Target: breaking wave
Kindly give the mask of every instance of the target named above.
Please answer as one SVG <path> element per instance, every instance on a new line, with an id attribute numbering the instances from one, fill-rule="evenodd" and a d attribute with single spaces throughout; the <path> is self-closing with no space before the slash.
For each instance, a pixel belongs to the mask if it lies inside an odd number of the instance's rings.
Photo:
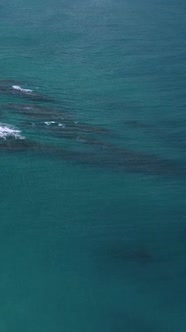
<path id="1" fill-rule="evenodd" d="M 25 137 L 21 135 L 21 131 L 12 126 L 8 126 L 10 125 L 0 123 L 0 139 L 4 139 L 6 140 L 7 138 L 20 139 L 25 139 Z"/>
<path id="2" fill-rule="evenodd" d="M 44 124 L 48 126 L 55 125 L 59 126 L 57 127 L 61 127 L 65 128 L 65 125 L 62 123 L 58 123 L 55 121 L 45 121 Z"/>
<path id="3" fill-rule="evenodd" d="M 33 91 L 34 90 L 22 88 L 18 85 L 12 85 L 12 88 L 15 90 L 17 90 L 23 93 L 32 93 Z"/>

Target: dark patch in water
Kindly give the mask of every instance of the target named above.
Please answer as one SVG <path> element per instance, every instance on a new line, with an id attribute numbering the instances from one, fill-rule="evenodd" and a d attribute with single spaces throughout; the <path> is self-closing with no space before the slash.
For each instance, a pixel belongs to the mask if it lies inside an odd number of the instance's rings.
<path id="1" fill-rule="evenodd" d="M 66 150 L 62 148 L 30 141 L 24 140 L 9 140 L 3 140 L 0 149 L 7 150 L 7 151 L 32 150 L 42 152 L 43 154 L 50 155 L 54 155 L 59 158 L 59 157 L 65 160 L 70 160 L 74 162 L 85 164 L 92 166 L 102 167 L 117 170 L 138 173 L 167 176 L 180 176 L 186 175 L 186 171 L 185 167 L 174 161 L 170 160 L 162 160 L 155 156 L 137 152 L 127 150 L 127 149 L 118 148 L 115 146 L 110 144 L 107 146 L 106 144 L 102 143 L 87 141 L 88 144 L 103 144 L 101 151 L 91 151 L 85 152 L 70 150 Z"/>
<path id="2" fill-rule="evenodd" d="M 28 118 L 32 119 L 32 125 L 35 120 L 35 123 L 36 127 L 46 127 L 46 122 L 48 122 L 52 121 L 56 123 L 59 122 L 59 127 L 64 127 L 71 131 L 85 133 L 105 134 L 109 134 L 112 132 L 111 131 L 105 128 L 100 127 L 87 124 L 76 121 L 72 118 L 72 115 L 65 111 L 58 110 L 56 109 L 48 108 L 38 105 L 11 104 L 2 104 L 1 107 L 2 110 L 16 111 L 19 114 L 21 114 Z M 47 129 L 56 127 L 51 122 L 51 125 L 47 127 L 49 128 Z M 42 123 L 37 124 L 39 120 L 43 121 L 43 125 Z"/>
<path id="3" fill-rule="evenodd" d="M 124 246 L 115 246 L 106 250 L 105 249 L 104 256 L 107 257 L 110 261 L 110 259 L 119 261 L 124 262 L 129 260 L 130 261 L 134 261 L 144 263 L 149 263 L 153 261 L 153 257 L 151 253 L 146 249 L 145 248 L 131 249 L 127 248 Z"/>
<path id="4" fill-rule="evenodd" d="M 69 113 L 59 109 L 41 106 L 37 104 L 9 104 L 1 104 L 2 113 L 7 111 L 19 113 L 23 119 L 19 121 L 23 126 L 22 130 L 31 129 L 44 133 L 49 138 L 55 137 L 65 139 L 72 139 L 75 143 L 80 144 L 71 150 L 66 150 L 59 146 L 54 146 L 25 139 L 25 140 L 14 139 L 2 140 L 0 150 L 15 151 L 24 151 L 28 150 L 54 156 L 75 162 L 97 167 L 102 167 L 115 170 L 165 176 L 186 176 L 186 169 L 184 165 L 176 161 L 160 158 L 158 156 L 130 150 L 124 148 L 103 140 L 101 136 L 112 132 L 105 128 L 75 121 Z M 28 97 L 31 101 L 35 98 L 45 102 L 49 97 L 41 96 L 28 90 L 22 91 L 19 86 L 15 89 L 10 84 L 16 85 L 18 82 L 0 81 L 0 91 L 7 93 L 14 94 L 20 97 L 24 96 Z M 141 128 L 155 128 L 153 126 L 135 121 L 128 121 L 128 125 Z M 82 150 L 82 144 L 87 145 L 87 149 Z"/>
<path id="5" fill-rule="evenodd" d="M 66 112 L 64 112 L 49 108 L 46 108 L 42 106 L 36 105 L 14 104 L 1 104 L 0 108 L 1 106 L 2 111 L 5 110 L 12 112 L 16 111 L 16 113 L 20 114 L 27 117 L 37 121 L 38 119 L 45 120 L 49 119 L 50 120 L 54 118 L 54 117 L 59 119 L 60 120 L 64 118 L 64 116 L 67 120 L 69 118 L 70 120 L 70 115 Z"/>
<path id="6" fill-rule="evenodd" d="M 43 95 L 39 93 L 33 91 L 26 88 L 21 88 L 21 87 L 16 84 L 18 84 L 17 81 L 12 83 L 8 82 L 8 80 L 6 81 L 0 81 L 0 91 L 1 93 L 19 97 L 29 99 L 30 101 L 45 102 L 55 102 L 55 100 L 54 99 Z M 14 88 L 15 85 L 15 87 L 17 86 L 19 88 Z"/>

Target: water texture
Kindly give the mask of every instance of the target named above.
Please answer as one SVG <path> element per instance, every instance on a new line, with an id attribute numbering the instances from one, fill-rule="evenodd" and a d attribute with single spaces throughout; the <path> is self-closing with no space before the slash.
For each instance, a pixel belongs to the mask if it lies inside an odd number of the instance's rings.
<path id="1" fill-rule="evenodd" d="M 0 328 L 2 332 L 42 331 L 85 332 L 178 332 L 185 332 L 186 326 L 186 270 L 185 266 L 186 254 L 186 141 L 186 93 L 185 18 L 186 6 L 184 1 L 108 0 L 56 0 L 50 1 L 2 0 L 0 6 L 0 155 L 0 189 L 1 193 L 0 208 L 1 213 L 0 232 Z"/>

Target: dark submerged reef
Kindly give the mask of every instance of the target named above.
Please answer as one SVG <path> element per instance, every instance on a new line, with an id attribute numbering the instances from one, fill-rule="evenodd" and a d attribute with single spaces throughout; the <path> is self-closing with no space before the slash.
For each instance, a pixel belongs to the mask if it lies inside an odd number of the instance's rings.
<path id="1" fill-rule="evenodd" d="M 142 247 L 130 249 L 123 245 L 115 245 L 110 247 L 109 247 L 105 250 L 104 251 L 102 255 L 110 261 L 111 260 L 120 262 L 120 263 L 128 261 L 144 263 L 149 263 L 153 262 L 153 256 L 151 252 L 149 252 L 147 248 L 140 248 Z"/>
<path id="2" fill-rule="evenodd" d="M 22 88 L 18 85 L 19 83 L 18 81 L 10 80 L 1 80 L 0 83 L 0 93 L 12 96 L 11 95 L 16 97 L 17 96 L 21 98 L 25 98 L 31 101 L 46 102 L 50 102 L 54 103 L 55 101 L 54 99 L 43 95 L 32 90 L 27 88 L 27 87 Z"/>
<path id="3" fill-rule="evenodd" d="M 9 152 L 32 151 L 45 155 L 50 155 L 77 163 L 123 171 L 156 175 L 181 176 L 186 175 L 186 170 L 185 166 L 175 160 L 163 159 L 155 155 L 131 150 L 109 142 L 109 138 L 113 135 L 113 131 L 98 126 L 94 126 L 90 124 L 78 122 L 68 111 L 61 109 L 60 105 L 56 108 L 56 101 L 49 107 L 39 103 L 51 103 L 52 99 L 26 88 L 21 88 L 18 81 L 6 80 L 0 80 L 0 92 L 12 96 L 12 95 L 21 100 L 22 97 L 28 99 L 30 103 L 5 103 L 0 105 L 0 114 L 3 121 L 11 114 L 18 117 L 19 128 L 24 131 L 24 136 L 26 136 L 29 130 L 40 133 L 48 138 L 53 138 L 57 139 L 57 144 L 42 143 L 36 140 L 32 140 L 28 138 L 21 139 L 10 137 L 6 139 L 1 138 L 0 146 L 0 150 Z M 134 120 L 124 124 L 135 129 L 139 129 L 150 130 L 154 129 L 154 125 L 148 124 L 144 124 Z M 64 139 L 70 139 L 73 143 L 71 149 L 64 149 L 63 145 Z"/>

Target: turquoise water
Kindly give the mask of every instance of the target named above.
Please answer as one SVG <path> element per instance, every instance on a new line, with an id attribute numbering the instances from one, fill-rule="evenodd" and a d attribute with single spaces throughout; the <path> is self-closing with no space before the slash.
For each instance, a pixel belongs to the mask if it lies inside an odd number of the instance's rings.
<path id="1" fill-rule="evenodd" d="M 185 111 L 186 102 L 185 89 L 186 76 L 185 37 L 186 31 L 185 20 L 186 4 L 180 0 L 161 1 L 65 0 L 42 1 L 2 0 L 0 7 L 0 41 L 1 45 L 0 62 L 0 143 L 1 151 L 0 168 L 1 212 L 0 235 L 0 331 L 5 332 L 13 331 L 114 332 L 146 332 L 185 332 L 186 324 L 185 304 L 186 292 L 185 264 L 186 252 L 186 216 L 185 193 L 186 174 Z M 33 90 L 33 94 L 17 90 L 11 86 Z"/>

